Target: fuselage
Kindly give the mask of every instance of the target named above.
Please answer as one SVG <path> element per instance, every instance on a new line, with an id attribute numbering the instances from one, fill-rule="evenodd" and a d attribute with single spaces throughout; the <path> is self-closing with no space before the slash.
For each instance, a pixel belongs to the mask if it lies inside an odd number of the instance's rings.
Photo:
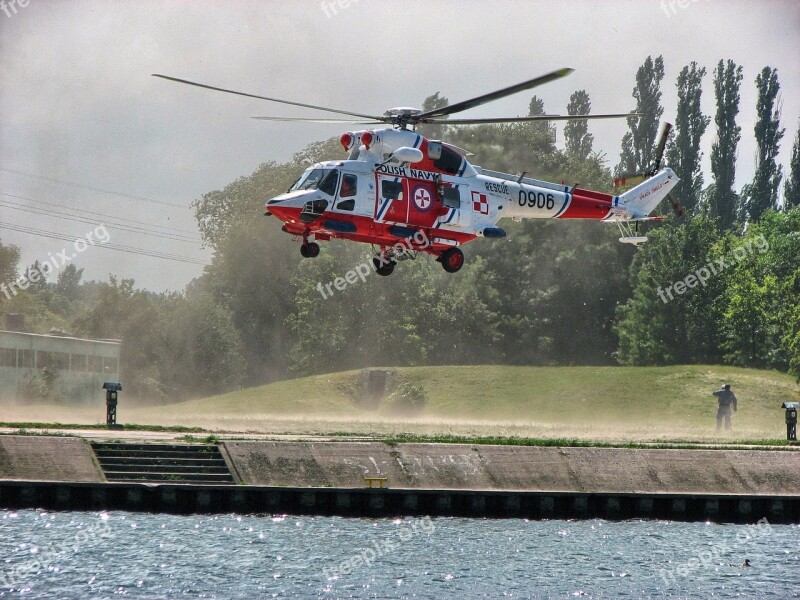
<path id="1" fill-rule="evenodd" d="M 486 170 L 470 164 L 463 151 L 447 144 L 426 138 L 412 131 L 384 130 L 344 134 L 343 143 L 350 141 L 353 150 L 347 160 L 324 162 L 309 166 L 288 192 L 267 201 L 265 211 L 284 222 L 284 231 L 307 239 L 325 240 L 343 238 L 389 248 L 411 239 L 413 248 L 437 255 L 448 248 L 462 245 L 479 237 L 504 237 L 505 233 L 497 224 L 502 218 L 525 219 L 606 219 L 612 217 L 619 200 L 617 196 Z M 423 159 L 413 164 L 396 162 L 391 156 L 397 148 L 420 149 Z"/>

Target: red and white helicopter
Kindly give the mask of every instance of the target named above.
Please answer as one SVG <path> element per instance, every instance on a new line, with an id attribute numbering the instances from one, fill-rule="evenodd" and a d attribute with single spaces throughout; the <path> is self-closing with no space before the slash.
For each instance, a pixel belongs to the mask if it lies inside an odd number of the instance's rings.
<path id="1" fill-rule="evenodd" d="M 622 242 L 640 244 L 648 238 L 635 236 L 630 223 L 664 218 L 649 215 L 679 181 L 671 168 L 658 169 L 671 126 L 666 123 L 659 134 L 655 165 L 645 172 L 616 182 L 622 184 L 647 180 L 618 196 L 485 169 L 469 164 L 466 151 L 442 141 L 428 139 L 408 128 L 421 124 L 447 124 L 452 125 L 630 117 L 632 113 L 576 116 L 548 115 L 505 118 L 446 118 L 450 115 L 567 76 L 573 69 L 564 68 L 516 85 L 458 103 L 426 111 L 413 108 L 393 108 L 378 116 L 340 110 L 240 92 L 163 75 L 156 77 L 213 90 L 344 115 L 351 119 L 301 119 L 278 117 L 254 117 L 263 120 L 376 125 L 391 125 L 391 128 L 365 129 L 342 134 L 340 143 L 350 154 L 346 160 L 326 161 L 309 166 L 287 192 L 265 202 L 266 213 L 284 221 L 283 230 L 302 239 L 301 254 L 309 258 L 320 254 L 318 242 L 338 238 L 373 244 L 379 248 L 373 261 L 378 274 L 391 275 L 397 262 L 423 251 L 436 257 L 448 273 L 459 271 L 465 261 L 460 246 L 479 237 L 502 238 L 507 233 L 497 225 L 500 219 L 589 219 L 618 223 Z"/>

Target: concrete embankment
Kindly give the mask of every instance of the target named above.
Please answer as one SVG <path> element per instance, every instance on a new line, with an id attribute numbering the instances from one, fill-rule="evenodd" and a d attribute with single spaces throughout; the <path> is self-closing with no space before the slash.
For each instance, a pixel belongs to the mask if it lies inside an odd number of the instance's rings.
<path id="1" fill-rule="evenodd" d="M 326 443 L 243 442 L 230 441 L 224 445 L 243 482 L 249 485 L 307 487 L 364 487 L 364 476 L 386 476 L 392 488 L 432 489 L 465 489 L 574 492 L 741 494 L 773 495 L 800 494 L 800 453 L 784 451 L 596 448 L 588 447 L 540 447 L 439 444 Z"/>
<path id="2" fill-rule="evenodd" d="M 800 522 L 800 454 L 796 451 L 655 449 L 496 446 L 443 444 L 387 444 L 375 442 L 290 442 L 228 441 L 218 447 L 238 485 L 199 485 L 165 482 L 154 484 L 143 481 L 107 482 L 90 443 L 76 438 L 0 436 L 0 506 L 96 510 L 110 509 L 176 512 L 254 512 L 366 516 L 417 514 L 487 517 L 566 518 L 600 517 L 623 518 L 640 517 L 747 522 L 766 517 L 772 522 Z M 368 489 L 365 477 L 385 479 L 389 489 Z"/>
<path id="3" fill-rule="evenodd" d="M 43 481 L 105 482 L 102 471 L 88 443 L 80 438 L 49 436 L 0 436 L 0 480 L 13 479 Z"/>

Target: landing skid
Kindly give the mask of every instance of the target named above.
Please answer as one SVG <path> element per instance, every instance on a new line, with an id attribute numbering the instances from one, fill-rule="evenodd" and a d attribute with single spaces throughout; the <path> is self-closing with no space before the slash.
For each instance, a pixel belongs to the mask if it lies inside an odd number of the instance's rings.
<path id="1" fill-rule="evenodd" d="M 618 220 L 616 222 L 620 232 L 621 236 L 618 240 L 622 243 L 625 243 L 637 246 L 648 241 L 648 237 L 635 235 L 639 231 L 635 231 L 630 222 Z"/>

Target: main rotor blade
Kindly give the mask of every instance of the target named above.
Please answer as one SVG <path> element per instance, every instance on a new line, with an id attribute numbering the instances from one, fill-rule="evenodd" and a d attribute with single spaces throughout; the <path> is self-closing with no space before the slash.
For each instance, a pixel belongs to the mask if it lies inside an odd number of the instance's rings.
<path id="1" fill-rule="evenodd" d="M 429 117 L 435 117 L 453 114 L 459 112 L 526 90 L 542 85 L 561 78 L 571 73 L 575 70 L 571 68 L 563 68 L 547 74 L 515 85 L 454 104 L 417 114 L 413 116 L 412 122 L 423 120 Z"/>
<path id="2" fill-rule="evenodd" d="M 339 124 L 380 125 L 386 124 L 388 121 L 379 121 L 375 120 L 371 121 L 362 121 L 342 119 L 308 118 L 280 117 L 262 116 L 250 117 L 256 120 L 263 120 L 285 122 L 303 122 L 325 124 Z"/>
<path id="3" fill-rule="evenodd" d="M 464 125 L 479 124 L 549 121 L 584 120 L 622 118 L 626 118 L 634 116 L 640 116 L 640 113 L 624 113 L 622 114 L 577 115 L 541 115 L 522 117 L 512 117 L 461 119 L 441 119 L 437 118 L 425 119 L 421 123 L 439 124 Z"/>
<path id="4" fill-rule="evenodd" d="M 273 98 L 242 92 L 199 83 L 187 80 L 159 74 L 151 74 L 153 76 L 168 80 L 211 90 L 218 91 L 252 98 L 261 99 L 284 104 L 325 111 L 349 116 L 375 120 L 383 122 L 382 118 L 372 115 L 368 115 L 336 109 L 297 102 Z"/>

